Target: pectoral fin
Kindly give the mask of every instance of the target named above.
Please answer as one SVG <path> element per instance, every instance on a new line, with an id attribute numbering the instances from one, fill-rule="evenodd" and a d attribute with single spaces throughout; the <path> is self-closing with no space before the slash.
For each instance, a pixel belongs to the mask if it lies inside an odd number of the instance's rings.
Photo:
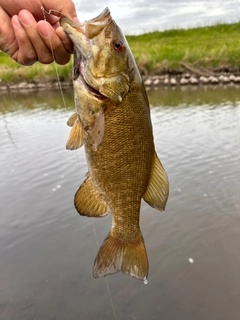
<path id="1" fill-rule="evenodd" d="M 90 135 L 91 134 L 93 145 L 94 150 L 97 150 L 98 147 L 101 143 L 104 135 L 105 125 L 105 118 L 104 111 L 102 108 L 96 115 L 94 124 L 89 131 Z"/>
<path id="2" fill-rule="evenodd" d="M 147 189 L 143 197 L 144 200 L 151 206 L 161 211 L 165 209 L 165 208 L 169 193 L 169 187 L 168 178 L 166 173 L 156 153 L 155 152 L 153 159 L 153 161 L 151 173 Z"/>
<path id="3" fill-rule="evenodd" d="M 68 139 L 66 143 L 66 148 L 69 150 L 74 150 L 79 148 L 83 145 L 84 141 L 84 131 L 81 125 L 79 118 L 77 117 L 73 125 L 69 135 Z"/>
<path id="4" fill-rule="evenodd" d="M 78 117 L 78 115 L 76 112 L 70 116 L 67 122 L 67 125 L 71 127 L 73 126 Z"/>
<path id="5" fill-rule="evenodd" d="M 108 206 L 101 197 L 95 188 L 95 187 L 89 174 L 78 190 L 75 195 L 74 202 L 75 207 L 79 214 L 84 216 L 93 217 L 102 217 L 108 214 Z"/>

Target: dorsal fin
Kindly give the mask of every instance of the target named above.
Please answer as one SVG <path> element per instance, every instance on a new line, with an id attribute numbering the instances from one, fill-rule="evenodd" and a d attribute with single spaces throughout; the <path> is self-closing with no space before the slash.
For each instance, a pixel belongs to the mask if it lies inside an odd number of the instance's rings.
<path id="1" fill-rule="evenodd" d="M 168 178 L 166 173 L 156 153 L 156 151 L 153 158 L 153 161 L 151 173 L 147 189 L 143 197 L 144 200 L 151 206 L 159 210 L 165 210 L 165 208 L 169 193 L 169 187 Z"/>

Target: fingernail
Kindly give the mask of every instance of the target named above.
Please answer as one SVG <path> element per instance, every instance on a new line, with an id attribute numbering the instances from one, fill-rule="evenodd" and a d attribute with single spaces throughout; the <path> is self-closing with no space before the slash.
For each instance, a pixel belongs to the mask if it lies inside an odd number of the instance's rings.
<path id="1" fill-rule="evenodd" d="M 49 23 L 45 21 L 39 21 L 37 24 L 37 29 L 40 34 L 42 37 L 46 38 L 52 35 L 53 33 L 53 29 Z"/>
<path id="2" fill-rule="evenodd" d="M 30 12 L 26 10 L 21 10 L 19 13 L 19 18 L 22 24 L 25 24 L 23 25 L 28 26 L 34 23 L 35 21 L 35 20 Z"/>
<path id="3" fill-rule="evenodd" d="M 19 17 L 16 15 L 15 14 L 12 18 L 12 22 L 15 27 L 18 28 L 22 28 L 22 26 L 20 22 Z"/>

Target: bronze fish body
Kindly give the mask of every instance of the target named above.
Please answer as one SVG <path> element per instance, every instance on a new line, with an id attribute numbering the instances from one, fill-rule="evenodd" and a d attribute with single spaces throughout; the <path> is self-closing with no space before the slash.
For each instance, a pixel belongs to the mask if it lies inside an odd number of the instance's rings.
<path id="1" fill-rule="evenodd" d="M 100 277 L 120 271 L 144 281 L 148 278 L 148 260 L 144 242 L 139 225 L 141 199 L 143 198 L 151 206 L 160 210 L 164 210 L 167 201 L 169 189 L 167 175 L 155 151 L 150 114 L 149 104 L 145 88 L 132 54 L 125 38 L 120 29 L 111 17 L 109 9 L 107 7 L 98 17 L 81 24 L 77 24 L 65 17 L 61 17 L 61 25 L 74 44 L 74 56 L 73 79 L 76 114 L 69 118 L 68 125 L 73 126 L 67 144 L 67 149 L 75 149 L 84 145 L 88 167 L 87 177 L 76 193 L 74 201 L 76 209 L 80 215 L 92 217 L 102 217 L 111 211 L 112 217 L 112 226 L 97 255 L 93 269 L 93 277 Z"/>

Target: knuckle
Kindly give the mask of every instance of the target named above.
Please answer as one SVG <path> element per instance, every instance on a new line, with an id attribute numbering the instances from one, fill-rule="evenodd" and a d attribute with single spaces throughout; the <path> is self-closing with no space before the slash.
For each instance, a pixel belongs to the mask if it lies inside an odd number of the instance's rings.
<path id="1" fill-rule="evenodd" d="M 46 54 L 38 56 L 38 61 L 43 64 L 48 64 L 52 63 L 54 59 L 53 58 L 52 54 L 48 53 L 46 53 Z"/>
<path id="2" fill-rule="evenodd" d="M 37 57 L 35 52 L 28 52 L 28 53 L 24 55 L 23 53 L 22 56 L 19 62 L 20 63 L 27 66 L 33 65 L 37 60 Z"/>

